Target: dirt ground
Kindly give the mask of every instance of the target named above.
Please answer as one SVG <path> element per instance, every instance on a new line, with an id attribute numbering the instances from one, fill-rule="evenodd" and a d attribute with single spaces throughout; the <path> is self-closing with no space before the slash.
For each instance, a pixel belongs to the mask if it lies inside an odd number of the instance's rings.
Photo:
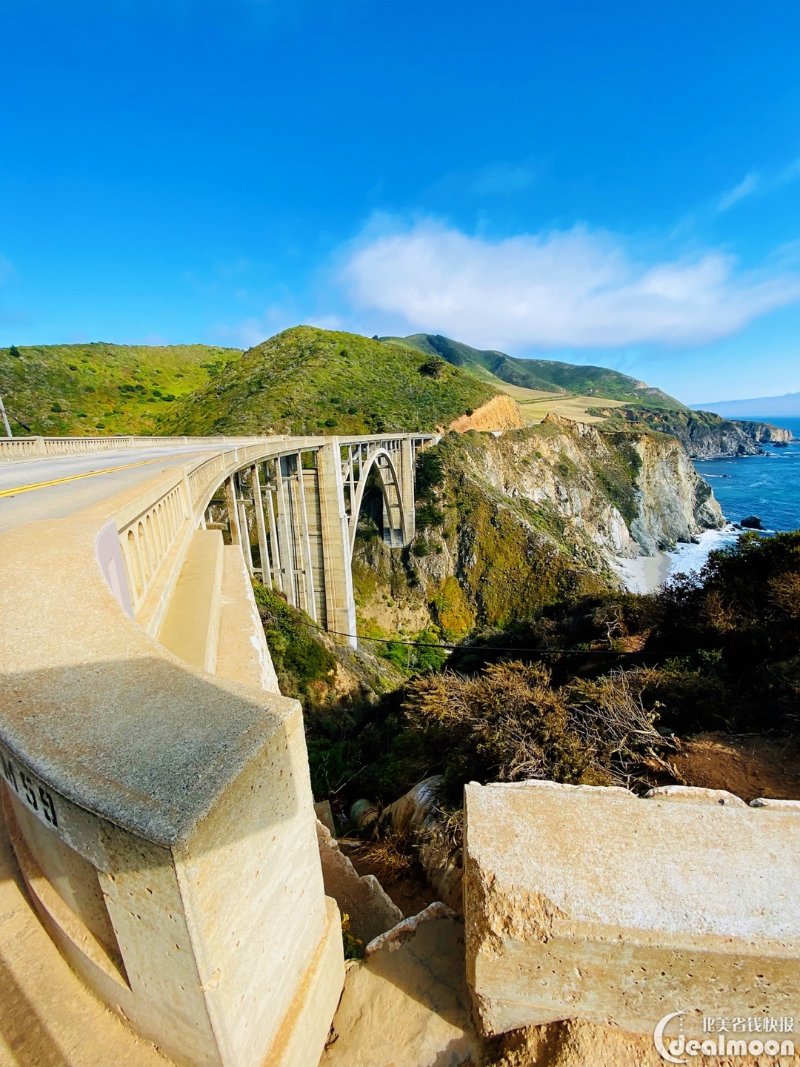
<path id="1" fill-rule="evenodd" d="M 759 797 L 787 799 L 800 799 L 800 745 L 797 740 L 782 738 L 771 738 L 758 735 L 732 735 L 720 733 L 704 733 L 680 742 L 680 749 L 667 760 L 676 770 L 676 780 L 682 784 L 715 789 L 725 789 L 748 802 Z"/>

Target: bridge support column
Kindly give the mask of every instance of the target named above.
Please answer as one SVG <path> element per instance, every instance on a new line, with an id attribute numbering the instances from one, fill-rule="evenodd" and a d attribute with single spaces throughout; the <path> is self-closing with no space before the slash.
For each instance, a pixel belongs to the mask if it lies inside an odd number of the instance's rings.
<path id="1" fill-rule="evenodd" d="M 240 541 L 248 573 L 252 579 L 254 571 L 249 525 L 246 504 L 241 498 L 238 503 L 238 510 L 240 537 Z"/>
<path id="2" fill-rule="evenodd" d="M 408 544 L 415 536 L 415 451 L 411 438 L 407 437 L 402 439 L 400 457 L 400 469 L 399 474 L 401 485 L 401 494 L 405 524 L 404 535 L 404 543 Z"/>
<path id="3" fill-rule="evenodd" d="M 313 562 L 311 549 L 309 515 L 306 494 L 306 478 L 302 463 L 302 456 L 299 452 L 296 457 L 297 518 L 299 522 L 299 538 L 301 551 L 303 580 L 302 587 L 302 597 L 305 601 L 304 610 L 315 622 L 319 622 L 315 591 Z M 313 471 L 311 472 L 312 481 L 314 479 Z"/>
<path id="4" fill-rule="evenodd" d="M 339 441 L 335 438 L 318 451 L 318 478 L 321 534 L 324 566 L 325 597 L 327 629 L 348 637 L 334 635 L 334 639 L 356 648 L 356 617 L 351 568 L 351 557 Z"/>
<path id="5" fill-rule="evenodd" d="M 284 587 L 284 578 L 281 561 L 286 547 L 279 542 L 278 529 L 276 519 L 274 495 L 280 475 L 279 466 L 275 462 L 272 477 L 267 472 L 267 483 L 265 487 L 267 510 L 273 567 L 272 577 L 274 587 L 283 593 Z"/>
<path id="6" fill-rule="evenodd" d="M 261 579 L 262 583 L 268 588 L 272 588 L 272 572 L 269 548 L 266 529 L 263 494 L 258 464 L 254 464 L 251 470 L 251 482 L 258 540 L 260 561 Z"/>
<path id="7" fill-rule="evenodd" d="M 241 544 L 238 505 L 238 494 L 234 475 L 229 478 L 225 481 L 225 491 L 226 507 L 228 518 L 231 543 L 236 544 Z"/>
<path id="8" fill-rule="evenodd" d="M 290 476 L 290 461 L 288 457 L 280 457 L 276 463 L 276 484 L 278 504 L 278 513 L 277 518 L 283 590 L 289 603 L 295 607 L 299 606 L 298 598 L 295 559 L 296 560 L 292 521 L 290 511 L 290 494 L 286 491 Z"/>

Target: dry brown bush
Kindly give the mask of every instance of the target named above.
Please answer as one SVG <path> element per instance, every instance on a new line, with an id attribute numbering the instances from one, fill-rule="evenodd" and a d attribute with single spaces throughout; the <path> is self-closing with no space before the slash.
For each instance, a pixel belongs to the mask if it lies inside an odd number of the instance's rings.
<path id="1" fill-rule="evenodd" d="M 553 686 L 550 671 L 540 664 L 506 662 L 487 666 L 479 676 L 471 677 L 451 672 L 420 677 L 409 685 L 403 710 L 410 729 L 420 734 L 443 769 L 454 796 L 469 779 L 510 781 L 537 778 L 569 783 L 598 784 L 627 781 L 628 765 L 655 745 L 663 743 L 654 726 L 654 716 L 643 707 L 640 694 L 646 680 L 646 671 L 613 672 L 597 680 L 578 680 L 559 688 Z"/>

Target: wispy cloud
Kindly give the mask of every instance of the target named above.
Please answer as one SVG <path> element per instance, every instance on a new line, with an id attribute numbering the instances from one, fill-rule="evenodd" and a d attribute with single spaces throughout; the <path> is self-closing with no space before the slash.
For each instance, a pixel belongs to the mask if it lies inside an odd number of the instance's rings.
<path id="1" fill-rule="evenodd" d="M 767 194 L 795 181 L 800 179 L 800 157 L 798 157 L 777 172 L 767 173 L 754 171 L 748 172 L 740 182 L 721 196 L 716 203 L 715 207 L 716 213 L 724 213 L 738 203 L 754 196 Z"/>
<path id="2" fill-rule="evenodd" d="M 786 184 L 800 178 L 800 155 L 778 173 L 777 179 L 779 184 Z"/>
<path id="3" fill-rule="evenodd" d="M 717 205 L 717 211 L 721 213 L 726 211 L 742 200 L 747 198 L 759 191 L 762 185 L 762 179 L 758 173 L 750 172 L 734 187 L 721 196 Z"/>
<path id="4" fill-rule="evenodd" d="M 529 188 L 535 183 L 537 176 L 537 168 L 529 162 L 514 163 L 506 162 L 495 162 L 482 167 L 466 176 L 466 187 L 469 192 L 477 196 L 504 196 L 520 192 Z"/>
<path id="5" fill-rule="evenodd" d="M 513 196 L 529 189 L 535 184 L 541 172 L 542 165 L 531 158 L 519 161 L 494 161 L 476 168 L 456 168 L 446 173 L 431 186 L 431 190 L 434 194 L 482 199 L 500 199 Z"/>
<path id="6" fill-rule="evenodd" d="M 634 343 L 679 344 L 703 343 L 736 333 L 752 320 L 776 308 L 800 301 L 800 274 L 774 267 L 754 272 L 741 270 L 735 257 L 714 249 L 690 256 L 649 262 L 639 259 L 620 236 L 582 226 L 494 240 L 469 235 L 433 218 L 409 224 L 384 216 L 343 253 L 339 275 L 353 307 L 414 330 L 434 331 L 469 338 L 472 344 L 507 349 L 620 346 Z"/>

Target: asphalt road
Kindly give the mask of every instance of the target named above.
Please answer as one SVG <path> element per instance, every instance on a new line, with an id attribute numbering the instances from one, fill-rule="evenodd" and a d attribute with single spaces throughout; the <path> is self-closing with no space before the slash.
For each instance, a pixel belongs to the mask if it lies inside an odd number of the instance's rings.
<path id="1" fill-rule="evenodd" d="M 176 460 L 195 454 L 219 451 L 219 444 L 202 445 L 177 445 L 172 448 L 156 449 L 152 448 L 81 454 L 0 464 L 0 531 L 28 522 L 61 518 L 125 489 L 147 480 L 173 467 Z"/>

